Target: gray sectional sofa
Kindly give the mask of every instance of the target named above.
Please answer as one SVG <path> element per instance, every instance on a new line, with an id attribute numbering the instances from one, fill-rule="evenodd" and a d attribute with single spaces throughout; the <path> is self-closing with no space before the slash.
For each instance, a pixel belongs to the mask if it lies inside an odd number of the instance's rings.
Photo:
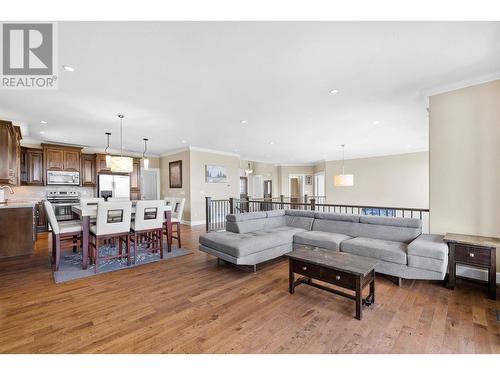
<path id="1" fill-rule="evenodd" d="M 278 257 L 285 254 L 298 246 L 317 247 L 334 251 L 340 251 L 379 259 L 376 272 L 407 279 L 443 280 L 446 274 L 448 261 L 448 248 L 440 235 L 422 234 L 422 223 L 420 219 L 355 215 L 296 210 L 277 210 L 272 211 L 227 215 L 226 232 L 214 232 L 201 235 L 199 249 L 226 261 L 239 265 L 254 265 Z"/>

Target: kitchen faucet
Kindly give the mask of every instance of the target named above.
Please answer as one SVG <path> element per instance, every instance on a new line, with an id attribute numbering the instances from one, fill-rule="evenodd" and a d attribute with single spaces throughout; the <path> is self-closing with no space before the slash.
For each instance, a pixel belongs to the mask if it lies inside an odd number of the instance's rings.
<path id="1" fill-rule="evenodd" d="M 14 191 L 11 186 L 7 185 L 4 185 L 0 186 L 0 204 L 4 204 L 7 203 L 4 193 L 4 189 L 8 189 L 10 193 L 10 194 L 14 194 Z"/>

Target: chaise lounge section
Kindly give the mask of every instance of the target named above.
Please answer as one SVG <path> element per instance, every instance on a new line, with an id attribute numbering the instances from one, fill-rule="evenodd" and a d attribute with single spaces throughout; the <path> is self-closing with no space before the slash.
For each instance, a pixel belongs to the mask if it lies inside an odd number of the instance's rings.
<path id="1" fill-rule="evenodd" d="M 420 219 L 355 215 L 296 210 L 276 210 L 272 211 L 227 215 L 226 232 L 218 232 L 208 233 L 201 236 L 199 249 L 226 261 L 239 265 L 249 265 L 254 266 L 259 263 L 284 255 L 298 246 L 339 251 L 379 259 L 376 272 L 407 279 L 443 280 L 446 274 L 448 261 L 448 248 L 440 235 L 422 234 L 422 223 Z"/>

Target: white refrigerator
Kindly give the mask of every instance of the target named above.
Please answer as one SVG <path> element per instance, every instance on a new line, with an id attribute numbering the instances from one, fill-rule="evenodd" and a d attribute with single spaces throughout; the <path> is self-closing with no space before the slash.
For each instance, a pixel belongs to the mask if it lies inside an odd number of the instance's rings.
<path id="1" fill-rule="evenodd" d="M 98 176 L 98 197 L 103 197 L 106 199 L 109 197 L 130 199 L 130 176 L 122 175 L 100 174 Z"/>

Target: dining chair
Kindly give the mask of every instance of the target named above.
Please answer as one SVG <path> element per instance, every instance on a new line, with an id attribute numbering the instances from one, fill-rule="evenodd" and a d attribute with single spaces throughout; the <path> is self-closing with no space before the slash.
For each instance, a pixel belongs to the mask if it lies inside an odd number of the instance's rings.
<path id="1" fill-rule="evenodd" d="M 78 240 L 82 241 L 82 227 L 80 221 L 66 221 L 58 222 L 56 218 L 54 210 L 51 203 L 46 200 L 43 203 L 44 207 L 52 232 L 52 253 L 51 262 L 55 271 L 58 271 L 59 267 L 61 249 L 67 247 L 72 247 L 74 252 L 76 252 L 77 244 Z"/>
<path id="2" fill-rule="evenodd" d="M 100 202 L 104 202 L 104 198 L 100 197 L 97 197 L 93 198 L 80 198 L 80 205 L 83 209 L 84 208 L 87 206 L 98 206 L 96 205 Z M 92 224 L 95 224 L 95 218 L 91 218 L 91 220 L 90 220 Z"/>
<path id="3" fill-rule="evenodd" d="M 91 260 L 95 263 L 95 273 L 98 272 L 100 260 L 106 260 L 118 258 L 127 258 L 127 265 L 130 265 L 131 256 L 130 247 L 131 201 L 116 201 L 114 202 L 98 202 L 97 207 L 96 225 L 90 225 L 89 244 Z M 114 240 L 118 239 L 118 253 L 104 256 L 101 257 L 99 250 L 101 241 L 108 240 Z M 125 253 L 123 250 L 123 244 L 125 244 Z"/>
<path id="4" fill-rule="evenodd" d="M 137 249 L 140 244 L 147 244 L 145 251 L 160 252 L 160 258 L 163 259 L 163 235 L 164 211 L 165 201 L 161 200 L 140 200 L 142 201 L 137 201 L 135 209 L 135 219 L 131 224 L 131 242 L 133 243 L 134 251 L 134 263 L 136 262 L 137 256 Z"/>
<path id="5" fill-rule="evenodd" d="M 164 200 L 166 205 L 171 206 L 171 211 L 172 233 L 172 238 L 177 239 L 178 243 L 178 247 L 181 248 L 181 225 L 182 219 L 185 203 L 185 198 L 169 197 L 165 197 Z M 164 229 L 166 235 L 168 229 L 165 223 Z"/>

